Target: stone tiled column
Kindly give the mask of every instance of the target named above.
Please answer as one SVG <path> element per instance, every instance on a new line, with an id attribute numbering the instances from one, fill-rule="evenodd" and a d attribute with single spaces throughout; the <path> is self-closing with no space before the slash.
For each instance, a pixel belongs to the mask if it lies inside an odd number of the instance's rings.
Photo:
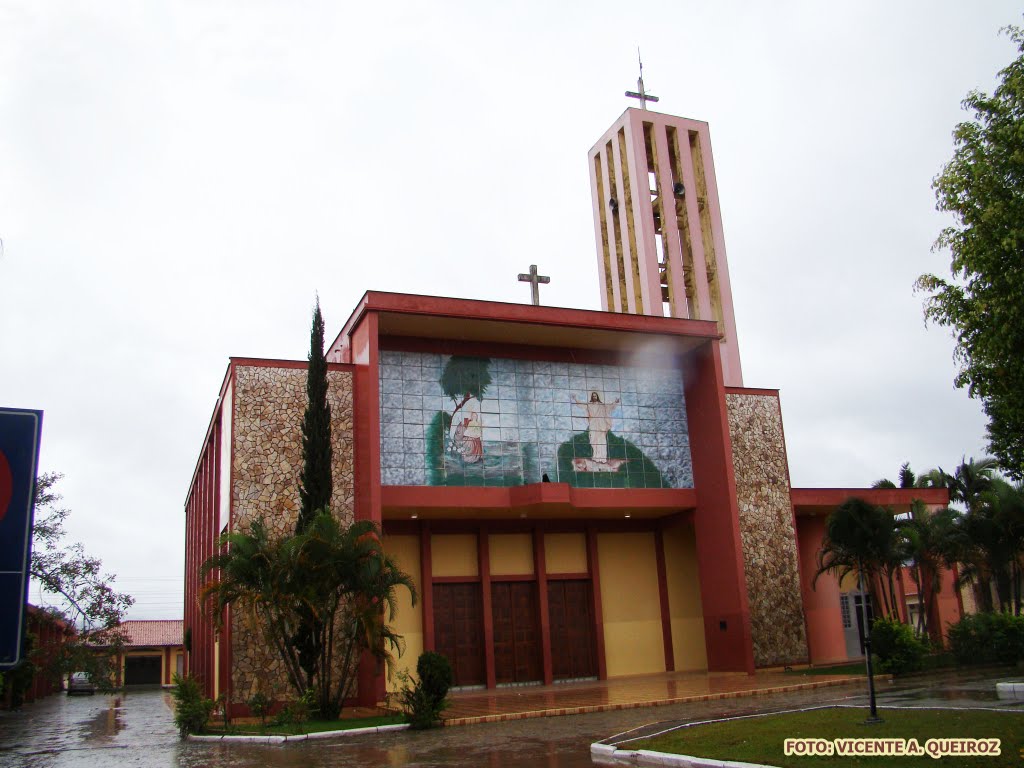
<path id="1" fill-rule="evenodd" d="M 800 587 L 797 546 L 780 406 L 777 395 L 743 392 L 726 394 L 740 522 L 740 529 L 749 602 L 755 665 L 767 666 L 807 660 L 808 653 Z"/>
<path id="2" fill-rule="evenodd" d="M 233 414 L 234 448 L 231 459 L 232 481 L 231 489 L 233 530 L 244 531 L 255 519 L 262 519 L 274 536 L 293 535 L 300 505 L 299 484 L 302 467 L 302 420 L 306 405 L 306 367 L 284 367 L 271 365 L 240 365 L 236 368 Z M 266 693 L 276 698 L 290 698 L 290 690 L 284 670 L 275 650 L 268 647 L 256 630 L 255 618 L 233 610 L 231 625 L 231 686 L 233 703 L 244 703 L 262 685 L 272 688 Z M 333 462 L 332 468 L 333 490 L 331 508 L 336 517 L 346 525 L 354 520 L 354 479 L 352 387 L 352 373 L 348 371 L 328 371 L 328 400 L 331 411 Z"/>

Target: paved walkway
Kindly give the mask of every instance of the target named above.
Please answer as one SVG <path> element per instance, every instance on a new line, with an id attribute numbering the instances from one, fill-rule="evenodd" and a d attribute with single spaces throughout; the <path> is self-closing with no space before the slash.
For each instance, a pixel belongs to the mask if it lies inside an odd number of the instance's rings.
<path id="1" fill-rule="evenodd" d="M 842 685 L 863 680 L 861 676 L 842 675 L 796 676 L 779 672 L 759 672 L 753 675 L 742 673 L 673 673 L 615 678 L 605 681 L 592 681 L 544 686 L 520 686 L 487 690 L 458 692 L 451 695 L 451 705 L 445 712 L 445 725 L 450 726 L 607 711 L 773 694 Z"/>

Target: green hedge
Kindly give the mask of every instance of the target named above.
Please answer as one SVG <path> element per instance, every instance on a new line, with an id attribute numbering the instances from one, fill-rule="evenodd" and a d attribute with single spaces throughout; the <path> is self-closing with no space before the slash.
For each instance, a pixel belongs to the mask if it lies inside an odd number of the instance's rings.
<path id="1" fill-rule="evenodd" d="M 950 626 L 948 634 L 951 649 L 958 664 L 962 665 L 979 664 L 1014 664 L 1024 659 L 1024 616 L 1015 616 L 1009 613 L 981 613 L 964 616 L 959 622 Z"/>

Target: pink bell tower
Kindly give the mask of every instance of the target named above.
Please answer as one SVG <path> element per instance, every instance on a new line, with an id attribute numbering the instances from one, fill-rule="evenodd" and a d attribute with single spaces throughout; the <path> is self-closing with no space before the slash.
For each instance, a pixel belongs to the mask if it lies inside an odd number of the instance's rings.
<path id="1" fill-rule="evenodd" d="M 727 386 L 743 386 L 722 223 L 708 124 L 704 122 L 648 111 L 645 102 L 657 100 L 644 92 L 641 79 L 638 84 L 641 92 L 626 94 L 641 100 L 642 109 L 628 108 L 589 152 L 589 158 L 602 306 L 607 311 L 717 321 L 720 330 L 724 381 Z"/>

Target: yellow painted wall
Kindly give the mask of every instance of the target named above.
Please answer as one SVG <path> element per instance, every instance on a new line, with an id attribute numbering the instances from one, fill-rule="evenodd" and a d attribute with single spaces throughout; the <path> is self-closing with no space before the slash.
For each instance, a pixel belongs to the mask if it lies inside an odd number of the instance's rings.
<path id="1" fill-rule="evenodd" d="M 220 648 L 219 638 L 214 641 L 213 655 L 214 665 L 213 678 L 214 676 L 214 699 L 218 698 L 220 694 L 219 687 Z"/>
<path id="2" fill-rule="evenodd" d="M 534 569 L 532 534 L 490 534 L 489 539 L 489 563 L 492 576 L 523 575 L 533 575 Z"/>
<path id="3" fill-rule="evenodd" d="M 856 571 L 853 572 L 847 573 L 840 582 L 839 586 L 840 592 L 858 592 L 858 575 Z M 835 578 L 834 574 L 826 573 L 819 578 Z"/>
<path id="4" fill-rule="evenodd" d="M 664 531 L 663 535 L 673 647 L 675 667 L 677 671 L 703 670 L 707 668 L 706 648 L 696 549 L 695 534 L 691 523 L 680 522 Z"/>
<path id="5" fill-rule="evenodd" d="M 599 534 L 597 539 L 607 672 L 609 677 L 615 676 L 665 671 L 664 652 L 655 550 L 654 533 Z"/>
<path id="6" fill-rule="evenodd" d="M 397 613 L 391 625 L 392 629 L 404 637 L 405 643 L 405 652 L 397 660 L 393 673 L 404 670 L 414 674 L 418 658 L 423 650 L 423 633 L 421 604 L 412 605 L 410 591 L 403 587 L 397 589 Z M 383 536 L 382 541 L 385 552 L 395 558 L 400 569 L 412 577 L 416 585 L 417 595 L 421 600 L 421 565 L 419 541 L 418 536 Z M 387 681 L 388 691 L 395 690 L 401 685 L 395 676 Z"/>
<path id="7" fill-rule="evenodd" d="M 432 576 L 439 577 L 478 576 L 478 564 L 477 537 L 473 534 L 439 534 L 431 536 L 431 554 Z"/>
<path id="8" fill-rule="evenodd" d="M 555 534 L 546 534 L 544 538 L 545 550 L 546 571 L 551 574 L 572 573 L 586 573 L 588 569 L 585 533 L 557 533 Z"/>

